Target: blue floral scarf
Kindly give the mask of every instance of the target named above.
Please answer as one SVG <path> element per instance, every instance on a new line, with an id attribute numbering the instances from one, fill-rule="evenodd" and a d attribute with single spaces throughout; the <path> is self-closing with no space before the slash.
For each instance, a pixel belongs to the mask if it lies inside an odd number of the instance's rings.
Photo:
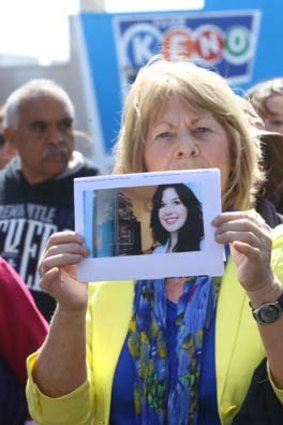
<path id="1" fill-rule="evenodd" d="M 208 328 L 213 316 L 216 304 L 216 292 L 213 279 L 206 276 L 194 278 L 188 278 L 184 286 L 183 294 L 180 298 L 177 307 L 176 365 L 174 367 L 168 364 L 166 313 L 166 300 L 165 279 L 137 281 L 134 302 L 134 312 L 130 325 L 128 345 L 135 364 L 135 372 L 134 395 L 137 423 L 141 425 L 196 425 L 198 416 L 198 390 L 201 364 L 204 329 Z M 169 380 L 169 366 L 173 368 Z"/>

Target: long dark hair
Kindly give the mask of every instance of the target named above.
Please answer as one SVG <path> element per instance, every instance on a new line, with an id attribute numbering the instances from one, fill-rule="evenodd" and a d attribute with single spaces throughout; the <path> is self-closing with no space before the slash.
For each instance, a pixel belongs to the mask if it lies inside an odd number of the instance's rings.
<path id="1" fill-rule="evenodd" d="M 195 251 L 200 250 L 200 242 L 204 235 L 202 207 L 200 202 L 189 187 L 182 183 L 173 184 L 159 185 L 154 194 L 152 200 L 152 208 L 150 225 L 154 241 L 158 242 L 162 245 L 166 243 L 170 236 L 170 233 L 161 225 L 158 214 L 161 206 L 163 193 L 166 189 L 171 188 L 175 190 L 181 202 L 187 209 L 187 217 L 185 222 L 181 229 L 178 232 L 178 241 L 174 248 L 174 252 Z"/>

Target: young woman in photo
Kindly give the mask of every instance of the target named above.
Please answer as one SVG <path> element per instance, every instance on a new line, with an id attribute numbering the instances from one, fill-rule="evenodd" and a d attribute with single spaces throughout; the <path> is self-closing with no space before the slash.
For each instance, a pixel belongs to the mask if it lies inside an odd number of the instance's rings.
<path id="1" fill-rule="evenodd" d="M 159 185 L 155 192 L 152 200 L 151 227 L 154 242 L 161 244 L 155 248 L 153 252 L 154 253 L 197 251 L 201 249 L 200 245 L 204 234 L 202 210 L 201 204 L 191 189 L 184 184 Z"/>

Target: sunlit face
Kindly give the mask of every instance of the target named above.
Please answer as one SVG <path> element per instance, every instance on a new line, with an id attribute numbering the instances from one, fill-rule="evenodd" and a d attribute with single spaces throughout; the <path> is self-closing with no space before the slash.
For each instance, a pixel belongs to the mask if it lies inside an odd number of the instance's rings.
<path id="1" fill-rule="evenodd" d="M 158 215 L 160 222 L 164 229 L 170 233 L 176 232 L 181 229 L 184 225 L 186 221 L 188 213 L 187 208 L 181 201 L 178 194 L 174 188 L 167 188 L 163 191 L 162 196 L 161 205 L 158 211 Z"/>
<path id="2" fill-rule="evenodd" d="M 16 129 L 9 129 L 9 138 L 15 148 L 17 148 L 21 159 L 23 173 L 30 183 L 36 183 L 53 178 L 61 174 L 66 168 L 71 157 L 74 145 L 72 123 L 73 121 L 65 101 L 59 96 L 54 96 L 48 95 L 27 100 L 19 107 L 19 121 Z"/>
<path id="3" fill-rule="evenodd" d="M 228 135 L 222 125 L 218 123 L 211 113 L 197 113 L 187 108 L 179 101 L 171 98 L 168 102 L 162 115 L 154 122 L 150 126 L 145 142 L 144 159 L 147 171 L 185 170 L 188 169 L 211 168 L 219 168 L 221 171 L 221 176 L 222 192 L 225 188 L 231 168 L 230 143 Z"/>
<path id="4" fill-rule="evenodd" d="M 270 110 L 270 114 L 266 115 L 261 115 L 262 119 L 263 118 L 265 129 L 269 131 L 278 132 L 283 134 L 283 96 L 281 95 L 274 95 L 272 96 L 266 100 L 266 107 L 269 112 Z"/>

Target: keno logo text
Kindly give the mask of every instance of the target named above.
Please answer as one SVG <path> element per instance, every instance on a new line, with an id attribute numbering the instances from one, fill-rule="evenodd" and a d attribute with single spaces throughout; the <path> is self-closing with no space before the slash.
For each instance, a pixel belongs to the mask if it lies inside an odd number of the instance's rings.
<path id="1" fill-rule="evenodd" d="M 173 59 L 181 56 L 186 57 L 214 65 L 223 60 L 235 65 L 243 64 L 251 58 L 254 47 L 253 32 L 248 28 L 241 25 L 234 25 L 228 28 L 224 31 L 219 27 L 215 25 L 202 25 L 193 30 L 188 27 L 180 27 L 170 28 L 162 32 L 153 25 L 139 23 L 130 27 L 123 35 L 124 58 L 128 65 L 138 69 L 145 63 L 155 54 L 161 51 L 169 59 Z"/>

